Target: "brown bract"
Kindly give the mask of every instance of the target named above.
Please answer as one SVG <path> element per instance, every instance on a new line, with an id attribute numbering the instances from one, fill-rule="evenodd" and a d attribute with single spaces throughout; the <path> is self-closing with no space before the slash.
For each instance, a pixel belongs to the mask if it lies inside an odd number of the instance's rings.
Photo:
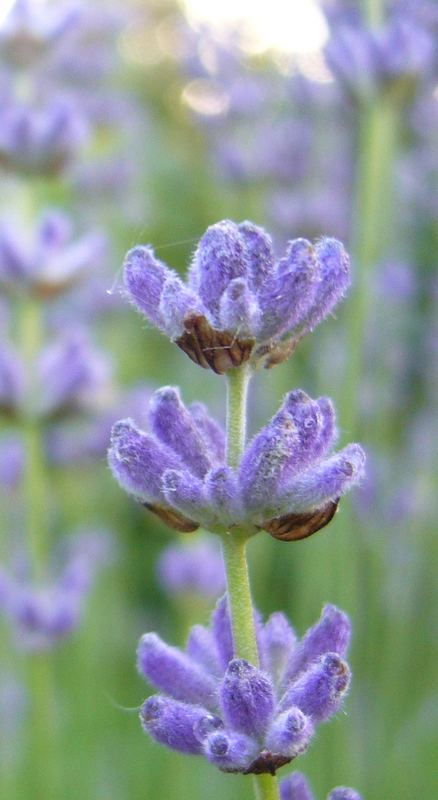
<path id="1" fill-rule="evenodd" d="M 185 517 L 177 512 L 171 509 L 164 508 L 147 503 L 142 503 L 143 506 L 156 515 L 168 526 L 173 529 L 183 533 L 190 533 L 196 531 L 199 527 L 198 523 Z"/>
<path id="2" fill-rule="evenodd" d="M 321 509 L 315 511 L 299 514 L 290 514 L 264 522 L 262 527 L 275 538 L 281 541 L 293 541 L 307 538 L 330 523 L 334 516 L 338 507 L 339 499 L 331 501 Z"/>
<path id="3" fill-rule="evenodd" d="M 238 367 L 249 360 L 255 343 L 253 338 L 240 339 L 230 332 L 213 329 L 204 315 L 191 315 L 184 320 L 185 332 L 176 340 L 176 344 L 197 364 L 204 368 L 210 368 L 219 375 L 232 368 Z"/>

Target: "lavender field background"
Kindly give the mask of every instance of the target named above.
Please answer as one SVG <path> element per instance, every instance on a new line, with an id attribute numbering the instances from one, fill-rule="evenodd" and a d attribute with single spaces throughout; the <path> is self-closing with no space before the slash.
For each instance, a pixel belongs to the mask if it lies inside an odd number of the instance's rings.
<path id="1" fill-rule="evenodd" d="M 249 433 L 254 434 L 277 409 L 285 392 L 300 387 L 313 396 L 329 395 L 338 409 L 341 443 L 361 441 L 367 453 L 367 476 L 345 501 L 330 526 L 307 540 L 283 544 L 260 532 L 248 546 L 255 604 L 265 617 L 281 607 L 302 634 L 329 601 L 348 611 L 353 622 L 352 687 L 342 713 L 320 729 L 311 749 L 296 762 L 320 799 L 336 784 L 354 785 L 367 800 L 434 797 L 438 711 L 436 688 L 436 449 L 438 186 L 438 3 L 429 0 L 299 3 L 280 27 L 266 24 L 268 3 L 255 3 L 252 16 L 225 26 L 200 16 L 199 4 L 148 0 L 70 4 L 55 2 L 0 3 L 0 658 L 0 797 L 10 800 L 184 798 L 251 798 L 247 777 L 223 774 L 201 759 L 165 750 L 142 733 L 137 710 L 151 689 L 136 672 L 135 651 L 140 634 L 155 629 L 169 642 L 182 645 L 191 624 L 206 622 L 221 590 L 221 580 L 205 555 L 198 564 L 212 579 L 179 581 L 158 564 L 168 546 L 214 540 L 203 533 L 176 534 L 117 487 L 106 462 L 112 423 L 129 415 L 141 422 L 152 392 L 162 385 L 179 385 L 186 403 L 201 399 L 224 422 L 226 392 L 220 377 L 198 367 L 134 311 L 124 296 L 121 267 L 126 251 L 137 244 L 153 244 L 157 256 L 183 275 L 204 229 L 221 219 L 251 220 L 270 231 L 279 254 L 289 239 L 335 236 L 351 254 L 352 286 L 346 301 L 280 367 L 257 372 L 250 407 Z M 253 26 L 261 7 L 262 29 Z M 280 13 L 273 2 L 270 20 Z"/>

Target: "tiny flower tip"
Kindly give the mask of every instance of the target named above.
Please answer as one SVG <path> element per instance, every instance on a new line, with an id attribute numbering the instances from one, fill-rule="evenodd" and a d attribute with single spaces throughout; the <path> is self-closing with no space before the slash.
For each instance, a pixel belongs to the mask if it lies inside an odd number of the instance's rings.
<path id="1" fill-rule="evenodd" d="M 206 745 L 206 749 L 213 755 L 221 757 L 225 756 L 229 752 L 230 746 L 228 737 L 224 733 L 218 732 L 214 732 L 207 737 Z"/>
<path id="2" fill-rule="evenodd" d="M 141 707 L 140 712 L 140 717 L 142 722 L 147 723 L 153 721 L 159 717 L 163 707 L 165 703 L 164 699 L 157 696 L 151 696 L 145 701 Z"/>
<path id="3" fill-rule="evenodd" d="M 159 405 L 164 402 L 173 404 L 174 405 L 179 405 L 181 402 L 181 396 L 178 387 L 170 386 L 161 387 L 161 388 L 154 392 L 151 399 L 150 406 L 151 410 L 153 410 Z"/>
<path id="4" fill-rule="evenodd" d="M 286 727 L 289 733 L 300 733 L 305 727 L 307 722 L 307 718 L 299 708 L 295 707 L 288 711 L 287 716 L 286 723 Z"/>
<path id="5" fill-rule="evenodd" d="M 197 740 L 202 743 L 213 733 L 217 731 L 218 729 L 223 728 L 223 723 L 221 719 L 214 715 L 207 714 L 195 722 L 193 729 L 194 734 Z"/>
<path id="6" fill-rule="evenodd" d="M 138 245 L 127 252 L 124 262 L 124 273 L 125 283 L 129 286 L 130 280 L 138 274 L 143 272 L 155 263 L 155 259 L 154 252 L 151 246 Z"/>
<path id="7" fill-rule="evenodd" d="M 362 800 L 361 796 L 358 792 L 351 788 L 345 787 L 336 787 L 328 794 L 327 800 Z"/>

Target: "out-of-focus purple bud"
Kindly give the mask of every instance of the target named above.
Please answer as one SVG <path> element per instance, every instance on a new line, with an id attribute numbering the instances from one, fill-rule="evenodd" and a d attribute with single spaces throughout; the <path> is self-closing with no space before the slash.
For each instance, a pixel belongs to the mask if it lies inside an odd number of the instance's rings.
<path id="1" fill-rule="evenodd" d="M 59 639 L 64 638 L 77 627 L 83 615 L 85 600 L 97 571 L 108 559 L 108 544 L 107 535 L 81 532 L 68 538 L 66 550 L 57 571 L 57 575 L 42 584 L 33 584 L 24 577 L 16 577 L 0 567 L 0 609 L 8 619 L 14 630 L 18 645 L 28 650 L 41 650 L 49 648 Z"/>
<path id="2" fill-rule="evenodd" d="M 282 685 L 283 677 L 286 667 L 291 656 L 295 651 L 296 636 L 289 623 L 285 615 L 281 612 L 275 612 L 269 618 L 263 628 L 261 633 L 262 645 L 261 649 L 264 660 L 262 666 L 271 674 L 275 677 L 275 681 L 277 685 Z"/>
<path id="3" fill-rule="evenodd" d="M 177 700 L 204 705 L 208 708 L 214 707 L 217 693 L 217 682 L 186 655 L 176 648 L 168 646 L 154 633 L 144 634 L 140 641 L 137 654 L 139 671 L 150 681 L 155 688 L 166 692 L 172 697 Z"/>
<path id="4" fill-rule="evenodd" d="M 297 706 L 316 723 L 326 720 L 337 712 L 349 687 L 350 679 L 350 671 L 346 662 L 342 660 L 338 654 L 328 652 L 298 677 L 296 681 L 286 692 L 281 702 L 281 708 L 287 710 L 293 706 Z"/>
<path id="5" fill-rule="evenodd" d="M 275 704 L 273 687 L 269 677 L 243 659 L 234 659 L 228 664 L 221 688 L 221 709 L 224 722 L 238 732 L 257 737 L 263 735 L 272 716 Z"/>
<path id="6" fill-rule="evenodd" d="M 211 626 L 217 649 L 221 667 L 225 670 L 229 662 L 233 659 L 234 653 L 233 637 L 229 612 L 227 594 L 217 602 L 211 618 Z"/>
<path id="7" fill-rule="evenodd" d="M 182 753 L 191 754 L 198 754 L 202 753 L 202 747 L 194 732 L 195 725 L 206 717 L 207 713 L 205 709 L 160 696 L 150 696 L 141 707 L 140 718 L 143 729 L 153 737 L 156 741 Z"/>
<path id="8" fill-rule="evenodd" d="M 334 33 L 327 46 L 325 51 L 328 64 L 334 74 L 347 91 L 357 100 L 361 102 L 369 100 L 380 93 L 389 91 L 402 100 L 408 99 L 419 80 L 428 73 L 433 61 L 434 51 L 433 39 L 428 31 L 418 25 L 409 14 L 402 15 L 394 14 L 391 20 L 381 30 L 371 31 L 363 23 L 342 26 Z"/>
<path id="9" fill-rule="evenodd" d="M 58 102 L 45 109 L 35 109 L 24 106 L 5 106 L 0 115 L 0 166 L 10 171 L 28 175 L 39 175 L 49 177 L 59 174 L 67 167 L 73 157 L 84 142 L 87 132 L 83 118 L 65 102 Z"/>
<path id="10" fill-rule="evenodd" d="M 157 568 L 160 581 L 162 585 L 169 594 L 176 595 L 187 593 L 195 593 L 207 598 L 215 597 L 223 593 L 225 586 L 225 577 L 223 563 L 219 548 L 209 541 L 201 540 L 192 545 L 184 546 L 178 544 L 167 547 L 160 557 Z"/>
<path id="11" fill-rule="evenodd" d="M 199 243 L 188 275 L 188 288 L 181 282 L 176 273 L 157 260 L 149 246 L 138 246 L 127 254 L 124 267 L 125 286 L 129 297 L 140 311 L 154 324 L 163 331 L 197 364 L 221 374 L 250 360 L 252 365 L 272 366 L 288 357 L 301 337 L 328 315 L 343 296 L 349 283 L 349 259 L 341 244 L 333 239 L 323 239 L 314 246 L 302 238 L 290 242 L 285 256 L 278 263 L 274 260 L 270 238 L 262 229 L 249 222 L 237 224 L 227 219 L 209 227 Z M 166 294 L 166 285 L 172 288 Z"/>
<path id="12" fill-rule="evenodd" d="M 34 64 L 54 47 L 59 46 L 59 42 L 73 29 L 78 20 L 78 10 L 68 2 L 57 7 L 43 5 L 35 0 L 15 0 L 8 14 L 0 26 L 0 58 L 15 68 L 28 68 Z"/>
<path id="13" fill-rule="evenodd" d="M 329 794 L 327 800 L 362 800 L 361 795 L 355 790 L 351 788 L 345 787 L 335 787 Z"/>
<path id="14" fill-rule="evenodd" d="M 27 290 L 45 299 L 57 296 L 77 281 L 89 267 L 93 267 L 102 260 L 105 249 L 105 239 L 97 232 L 72 241 L 72 226 L 69 218 L 61 212 L 50 210 L 41 215 L 34 230 L 30 236 L 23 235 L 22 226 L 13 220 L 3 221 L 0 227 L 0 285 L 8 290 Z"/>
<path id="15" fill-rule="evenodd" d="M 77 331 L 72 333 L 67 337 L 46 348 L 41 354 L 37 366 L 40 395 L 38 405 L 41 412 L 47 415 L 75 409 L 84 409 L 95 406 L 98 399 L 108 386 L 110 372 L 107 357 L 103 352 L 99 352 L 91 347 L 82 331 Z"/>
<path id="16" fill-rule="evenodd" d="M 202 667 L 217 677 L 219 677 L 222 671 L 220 667 L 217 649 L 216 642 L 212 633 L 209 629 L 201 625 L 196 625 L 191 628 L 187 642 L 186 649 L 187 654 L 197 663 Z"/>
<path id="17" fill-rule="evenodd" d="M 314 800 L 310 787 L 304 775 L 298 772 L 294 772 L 281 780 L 279 785 L 280 793 L 280 800 Z"/>

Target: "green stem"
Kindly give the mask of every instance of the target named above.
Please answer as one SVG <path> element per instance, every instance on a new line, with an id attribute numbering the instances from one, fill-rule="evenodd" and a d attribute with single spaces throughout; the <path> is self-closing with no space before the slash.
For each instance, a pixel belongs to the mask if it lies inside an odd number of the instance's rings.
<path id="1" fill-rule="evenodd" d="M 225 534 L 222 538 L 222 545 L 227 581 L 227 586 L 234 641 L 235 655 L 248 661 L 257 666 L 259 662 L 256 638 L 246 553 L 246 535 L 234 528 L 230 533 Z"/>
<path id="2" fill-rule="evenodd" d="M 21 351 L 28 375 L 28 389 L 26 402 L 22 411 L 22 424 L 25 449 L 25 467 L 23 479 L 24 504 L 26 512 L 26 527 L 33 577 L 35 581 L 42 581 L 46 578 L 48 549 L 47 536 L 47 518 L 46 466 L 44 456 L 43 429 L 35 404 L 34 370 L 42 339 L 42 320 L 40 304 L 34 298 L 26 297 L 18 310 L 21 336 L 20 341 Z M 29 735 L 29 779 L 32 784 L 32 796 L 37 800 L 53 800 L 57 797 L 56 782 L 56 759 L 54 749 L 56 738 L 56 727 L 54 721 L 54 704 L 51 654 L 44 652 L 37 652 L 29 656 L 29 684 L 31 701 Z"/>
<path id="3" fill-rule="evenodd" d="M 234 528 L 222 536 L 222 547 L 227 579 L 227 586 L 235 653 L 237 657 L 245 659 L 258 667 L 259 660 L 246 552 L 246 544 L 250 534 L 243 529 Z M 227 378 L 227 462 L 231 467 L 238 468 L 245 447 L 246 429 L 246 403 L 250 372 L 248 366 L 228 371 Z M 258 775 L 253 777 L 257 800 L 278 800 L 278 788 L 276 778 L 270 775 Z"/>
<path id="4" fill-rule="evenodd" d="M 385 20 L 385 4 L 384 0 L 364 0 L 363 4 L 364 16 L 366 21 L 371 28 L 378 28 L 382 26 Z"/>
<path id="5" fill-rule="evenodd" d="M 356 183 L 356 228 L 353 232 L 352 251 L 355 269 L 353 293 L 346 308 L 346 327 L 349 337 L 349 353 L 342 394 L 340 417 L 347 439 L 356 434 L 360 382 L 362 374 L 364 337 L 367 315 L 370 304 L 371 274 L 376 264 L 384 255 L 387 240 L 391 232 L 393 166 L 396 150 L 399 109 L 393 98 L 380 96 L 376 101 L 362 111 L 359 134 L 359 162 Z"/>
<path id="6" fill-rule="evenodd" d="M 246 433 L 246 404 L 249 382 L 251 375 L 249 366 L 245 366 L 230 370 L 227 374 L 227 462 L 231 467 L 235 468 L 239 465 L 245 445 Z"/>
<path id="7" fill-rule="evenodd" d="M 269 774 L 253 775 L 256 796 L 257 800 L 279 800 L 279 791 L 276 777 Z"/>

